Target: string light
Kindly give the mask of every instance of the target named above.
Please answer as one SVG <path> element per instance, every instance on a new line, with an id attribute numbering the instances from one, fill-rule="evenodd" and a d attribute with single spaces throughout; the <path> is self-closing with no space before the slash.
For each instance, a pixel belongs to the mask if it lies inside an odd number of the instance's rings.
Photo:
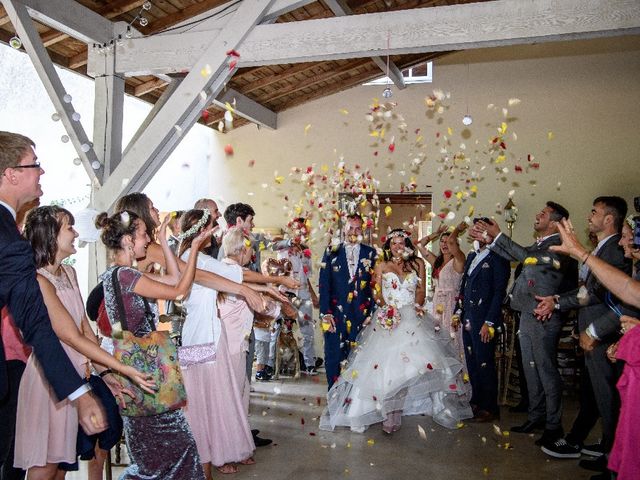
<path id="1" fill-rule="evenodd" d="M 146 27 L 149 23 L 149 19 L 144 16 L 144 12 L 152 10 L 152 2 L 148 1 L 144 2 L 139 10 L 132 20 L 128 23 L 124 32 L 116 35 L 109 41 L 101 44 L 92 44 L 93 48 L 97 50 L 99 54 L 107 54 L 114 50 L 116 46 L 122 46 L 124 43 L 122 38 L 129 39 L 133 38 L 133 31 L 132 27 L 137 21 L 141 27 Z"/>

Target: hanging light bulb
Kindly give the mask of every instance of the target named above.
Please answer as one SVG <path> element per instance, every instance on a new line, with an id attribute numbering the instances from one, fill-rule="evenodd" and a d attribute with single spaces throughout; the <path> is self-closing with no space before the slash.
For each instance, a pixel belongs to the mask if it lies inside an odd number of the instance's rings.
<path id="1" fill-rule="evenodd" d="M 132 38 L 133 34 L 130 26 L 127 26 L 127 31 L 125 33 L 125 38 L 130 39 Z"/>
<path id="2" fill-rule="evenodd" d="M 143 10 L 149 11 L 151 9 L 152 5 L 150 1 L 145 1 L 142 6 Z"/>
<path id="3" fill-rule="evenodd" d="M 94 160 L 91 165 L 94 170 L 99 170 L 101 166 L 101 163 L 99 161 L 95 160 Z"/>
<path id="4" fill-rule="evenodd" d="M 470 74 L 469 72 L 470 68 L 468 63 L 467 66 L 467 76 L 466 97 L 466 113 L 462 119 L 462 123 L 466 126 L 472 125 L 473 121 L 473 120 L 470 114 L 469 116 L 469 102 L 468 98 L 469 94 L 469 86 Z"/>
<path id="5" fill-rule="evenodd" d="M 80 166 L 82 162 L 80 158 L 74 158 L 73 162 L 75 166 Z"/>
<path id="6" fill-rule="evenodd" d="M 393 96 L 393 92 L 392 92 L 389 81 L 389 70 L 390 58 L 389 54 L 390 44 L 390 32 L 388 33 L 387 44 L 387 51 L 388 49 L 387 57 L 386 70 L 387 84 L 382 94 L 382 95 L 385 99 L 389 99 Z"/>
<path id="7" fill-rule="evenodd" d="M 143 27 L 147 26 L 148 24 L 149 23 L 147 18 L 143 17 L 142 16 L 139 20 L 140 25 Z"/>
<path id="8" fill-rule="evenodd" d="M 13 36 L 9 41 L 9 45 L 13 48 L 17 50 L 21 48 L 22 47 L 22 43 L 19 37 L 17 36 Z"/>

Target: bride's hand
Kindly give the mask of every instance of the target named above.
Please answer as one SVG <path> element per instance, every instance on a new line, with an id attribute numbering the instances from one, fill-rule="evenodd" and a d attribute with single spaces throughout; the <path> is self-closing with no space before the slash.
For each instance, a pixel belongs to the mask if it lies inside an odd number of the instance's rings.
<path id="1" fill-rule="evenodd" d="M 371 317 L 372 316 L 368 316 L 363 322 L 362 326 L 365 327 L 370 324 L 372 320 Z"/>
<path id="2" fill-rule="evenodd" d="M 418 317 L 421 318 L 424 316 L 425 312 L 425 308 L 422 306 L 418 304 L 415 304 L 415 310 Z"/>

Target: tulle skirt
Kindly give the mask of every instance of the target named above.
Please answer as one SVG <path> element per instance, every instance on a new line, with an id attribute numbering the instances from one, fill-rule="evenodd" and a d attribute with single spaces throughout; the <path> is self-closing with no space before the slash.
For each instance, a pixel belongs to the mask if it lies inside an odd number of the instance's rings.
<path id="1" fill-rule="evenodd" d="M 358 345 L 352 352 L 340 377 L 328 393 L 328 405 L 321 418 L 320 429 L 332 430 L 337 426 L 346 426 L 355 431 L 363 431 L 370 425 L 384 421 L 393 412 L 400 412 L 404 415 L 429 415 L 439 424 L 448 428 L 455 428 L 460 421 L 473 415 L 467 399 L 470 386 L 463 381 L 463 367 L 448 335 L 434 332 L 433 319 L 429 314 L 419 318 L 411 305 L 400 309 L 401 321 L 394 330 L 385 330 L 374 321 L 361 332 L 357 340 Z"/>

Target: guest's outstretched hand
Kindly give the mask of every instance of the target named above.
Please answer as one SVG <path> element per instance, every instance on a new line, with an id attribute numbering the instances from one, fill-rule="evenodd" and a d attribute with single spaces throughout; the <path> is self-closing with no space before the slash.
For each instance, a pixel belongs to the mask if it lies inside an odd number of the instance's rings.
<path id="1" fill-rule="evenodd" d="M 558 223 L 558 228 L 562 241 L 562 245 L 553 246 L 549 247 L 550 251 L 567 255 L 569 255 L 577 260 L 583 260 L 588 252 L 578 239 L 571 221 L 567 219 L 562 219 L 560 223 Z"/>

